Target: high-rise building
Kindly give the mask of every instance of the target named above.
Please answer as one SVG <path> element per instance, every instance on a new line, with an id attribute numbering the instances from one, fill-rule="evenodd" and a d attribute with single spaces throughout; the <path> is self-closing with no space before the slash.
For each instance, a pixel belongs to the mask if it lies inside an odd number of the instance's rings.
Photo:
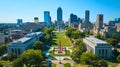
<path id="1" fill-rule="evenodd" d="M 97 18 L 94 28 L 94 34 L 100 33 L 101 34 L 103 30 L 103 14 L 99 14 L 98 13 Z"/>
<path id="2" fill-rule="evenodd" d="M 58 22 L 62 22 L 63 21 L 62 16 L 62 8 L 60 6 L 57 10 L 57 20 Z"/>
<path id="3" fill-rule="evenodd" d="M 83 22 L 89 23 L 89 15 L 90 17 L 89 12 L 90 14 L 89 10 L 86 10 L 85 13 L 85 21 Z"/>
<path id="4" fill-rule="evenodd" d="M 38 17 L 34 17 L 34 22 L 37 23 L 39 22 L 39 18 Z"/>
<path id="5" fill-rule="evenodd" d="M 50 12 L 48 11 L 44 11 L 44 22 L 46 22 L 49 26 L 51 21 Z"/>
<path id="6" fill-rule="evenodd" d="M 17 19 L 17 24 L 20 25 L 24 22 L 23 21 L 22 19 Z"/>
<path id="7" fill-rule="evenodd" d="M 103 29 L 103 14 L 98 14 L 97 17 L 96 26 L 99 32 L 100 29 Z"/>
<path id="8" fill-rule="evenodd" d="M 71 23 L 78 22 L 78 18 L 76 14 L 75 16 L 72 12 L 72 14 L 70 14 L 70 21 Z"/>

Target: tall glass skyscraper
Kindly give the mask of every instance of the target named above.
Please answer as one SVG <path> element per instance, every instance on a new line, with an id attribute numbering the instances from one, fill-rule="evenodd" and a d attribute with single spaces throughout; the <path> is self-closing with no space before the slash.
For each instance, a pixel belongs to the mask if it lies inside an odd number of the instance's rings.
<path id="1" fill-rule="evenodd" d="M 48 11 L 44 11 L 44 22 L 46 22 L 49 26 L 51 21 L 50 12 Z"/>
<path id="2" fill-rule="evenodd" d="M 86 10 L 85 13 L 85 22 L 88 23 L 89 23 L 89 10 Z"/>
<path id="3" fill-rule="evenodd" d="M 58 22 L 62 22 L 62 8 L 60 6 L 57 10 L 57 20 Z"/>
<path id="4" fill-rule="evenodd" d="M 17 24 L 20 25 L 24 22 L 23 21 L 22 19 L 17 19 Z"/>

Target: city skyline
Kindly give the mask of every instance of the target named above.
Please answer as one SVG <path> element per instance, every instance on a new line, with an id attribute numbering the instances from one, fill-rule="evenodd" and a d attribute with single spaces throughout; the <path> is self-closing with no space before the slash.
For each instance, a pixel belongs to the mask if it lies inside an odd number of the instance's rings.
<path id="1" fill-rule="evenodd" d="M 0 3 L 0 10 L 1 8 L 0 15 L 0 23 L 4 23 L 5 22 L 10 23 L 8 22 L 16 23 L 17 21 L 17 19 L 23 19 L 23 22 L 34 21 L 34 17 L 38 17 L 40 21 L 40 22 L 44 21 L 44 11 L 50 11 L 50 16 L 51 14 L 52 21 L 57 20 L 57 11 L 58 7 L 61 7 L 63 11 L 63 20 L 66 21 L 67 21 L 69 17 L 70 19 L 70 14 L 73 13 L 77 15 L 78 17 L 83 18 L 85 17 L 84 12 L 85 14 L 85 10 L 89 10 L 90 12 L 90 21 L 95 23 L 97 14 L 104 14 L 104 22 L 106 22 L 110 20 L 114 20 L 114 18 L 118 18 L 120 14 L 119 11 L 120 13 L 120 7 L 119 9 L 120 3 L 119 5 L 120 1 L 118 0 L 98 0 L 100 1 L 96 0 L 74 0 L 76 1 L 70 0 L 56 0 L 58 1 L 50 0 L 51 1 L 45 0 L 11 0 L 13 1 L 7 0 L 2 0 Z"/>

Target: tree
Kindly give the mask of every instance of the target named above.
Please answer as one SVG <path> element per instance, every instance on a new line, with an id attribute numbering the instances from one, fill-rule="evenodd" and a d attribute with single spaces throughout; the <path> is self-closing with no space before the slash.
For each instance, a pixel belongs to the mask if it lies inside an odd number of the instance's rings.
<path id="1" fill-rule="evenodd" d="M 80 58 L 80 62 L 83 64 L 93 64 L 90 62 L 97 60 L 98 60 L 98 58 L 95 54 L 89 53 L 83 53 Z"/>
<path id="2" fill-rule="evenodd" d="M 23 58 L 19 58 L 21 57 L 17 58 L 12 64 L 12 67 L 24 67 L 23 60 Z"/>
<path id="3" fill-rule="evenodd" d="M 45 34 L 51 34 L 53 30 L 53 28 L 45 28 L 44 31 Z"/>
<path id="4" fill-rule="evenodd" d="M 86 51 L 86 46 L 84 42 L 81 42 L 79 46 L 78 47 L 78 48 L 82 53 Z"/>
<path id="5" fill-rule="evenodd" d="M 74 47 L 78 47 L 82 41 L 82 39 L 78 39 L 74 41 Z"/>
<path id="6" fill-rule="evenodd" d="M 90 31 L 88 31 L 84 33 L 86 37 L 89 37 L 90 33 Z"/>
<path id="7" fill-rule="evenodd" d="M 13 53 L 10 53 L 10 55 L 9 53 L 7 57 L 9 61 L 12 61 L 18 57 Z"/>
<path id="8" fill-rule="evenodd" d="M 106 41 L 108 37 L 109 38 L 108 32 L 104 32 L 104 38 Z"/>
<path id="9" fill-rule="evenodd" d="M 113 53 L 115 57 L 115 60 L 119 54 L 120 56 L 120 52 L 116 49 L 114 49 Z"/>
<path id="10" fill-rule="evenodd" d="M 108 67 L 108 65 L 106 61 L 104 60 L 100 60 L 99 63 L 100 67 Z"/>
<path id="11" fill-rule="evenodd" d="M 83 54 L 82 53 L 86 51 L 86 47 L 84 43 L 83 43 L 81 39 L 80 39 L 78 40 L 77 40 L 74 47 L 77 49 L 75 51 L 74 49 L 72 56 L 71 56 L 73 60 L 77 60 L 81 58 L 79 57 Z"/>
<path id="12" fill-rule="evenodd" d="M 117 56 L 117 60 L 120 64 L 120 55 Z"/>
<path id="13" fill-rule="evenodd" d="M 0 67 L 4 67 L 3 66 L 0 62 Z"/>
<path id="14" fill-rule="evenodd" d="M 34 49 L 38 50 L 42 50 L 43 46 L 43 42 L 39 41 L 36 41 L 33 46 Z"/>
<path id="15" fill-rule="evenodd" d="M 35 66 L 36 67 L 40 67 L 43 60 L 43 58 L 42 54 L 40 50 L 35 50 L 29 49 L 31 50 L 28 50 L 21 54 L 19 58 L 16 59 L 13 63 L 13 67 L 15 67 L 15 65 L 19 64 L 17 65 L 21 65 L 21 67 L 24 65 L 27 67 Z"/>
<path id="16" fill-rule="evenodd" d="M 81 37 L 82 37 L 83 33 L 82 35 L 82 32 L 78 31 L 78 30 L 74 31 L 73 30 L 72 37 L 72 38 L 77 39 Z"/>
<path id="17" fill-rule="evenodd" d="M 71 38 L 74 31 L 77 31 L 75 30 L 77 29 L 73 28 L 70 27 L 66 29 L 66 34 L 65 32 L 66 36 L 68 36 L 70 38 Z"/>
<path id="18" fill-rule="evenodd" d="M 120 34 L 114 33 L 112 36 L 112 38 L 117 40 L 117 42 L 120 42 Z"/>
<path id="19" fill-rule="evenodd" d="M 6 48 L 7 45 L 5 44 L 1 45 L 0 46 L 0 56 L 4 54 L 5 53 L 7 49 Z"/>
<path id="20" fill-rule="evenodd" d="M 71 56 L 73 60 L 79 60 L 81 55 L 82 55 L 82 54 L 81 50 L 75 50 L 74 52 L 73 50 L 72 56 Z"/>
<path id="21" fill-rule="evenodd" d="M 106 41 L 111 45 L 114 47 L 116 47 L 118 43 L 117 40 L 112 38 L 108 38 Z"/>
<path id="22" fill-rule="evenodd" d="M 95 37 L 99 39 L 101 39 L 101 35 L 102 34 L 98 33 L 97 34 Z"/>

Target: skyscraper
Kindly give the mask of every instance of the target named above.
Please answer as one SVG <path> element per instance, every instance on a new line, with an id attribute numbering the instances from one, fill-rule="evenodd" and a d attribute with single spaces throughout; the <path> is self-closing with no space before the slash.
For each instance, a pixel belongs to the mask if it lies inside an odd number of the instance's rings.
<path id="1" fill-rule="evenodd" d="M 97 17 L 96 26 L 98 30 L 98 31 L 103 28 L 103 14 L 98 14 Z"/>
<path id="2" fill-rule="evenodd" d="M 89 23 L 89 10 L 86 10 L 85 13 L 85 22 L 88 23 Z"/>
<path id="3" fill-rule="evenodd" d="M 70 14 L 70 21 L 71 23 L 75 23 L 79 20 L 78 19 L 77 15 L 74 15 L 72 12 L 72 14 Z"/>
<path id="4" fill-rule="evenodd" d="M 23 23 L 22 19 L 17 19 L 17 24 L 20 25 Z"/>
<path id="5" fill-rule="evenodd" d="M 44 11 L 44 22 L 46 22 L 49 26 L 51 21 L 50 12 L 48 11 Z"/>
<path id="6" fill-rule="evenodd" d="M 58 22 L 62 22 L 63 18 L 62 20 L 62 8 L 60 6 L 57 10 L 57 20 Z"/>

